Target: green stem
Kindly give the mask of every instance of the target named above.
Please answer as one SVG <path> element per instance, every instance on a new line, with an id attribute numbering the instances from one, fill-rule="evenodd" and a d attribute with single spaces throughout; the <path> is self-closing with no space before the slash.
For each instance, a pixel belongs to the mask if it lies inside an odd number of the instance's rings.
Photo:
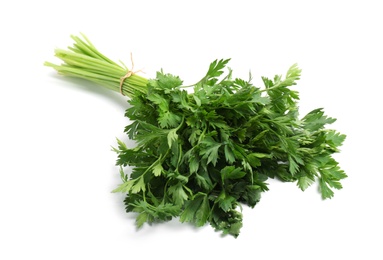
<path id="1" fill-rule="evenodd" d="M 84 40 L 76 36 L 70 36 L 74 41 L 73 47 L 68 47 L 68 50 L 58 49 L 55 50 L 55 56 L 62 60 L 64 63 L 57 65 L 46 61 L 43 65 L 51 67 L 58 71 L 59 74 L 66 76 L 81 78 L 91 81 L 109 89 L 122 93 L 122 94 L 131 98 L 134 97 L 136 92 L 146 93 L 148 80 L 146 78 L 136 75 L 132 70 L 130 76 L 124 79 L 120 89 L 121 80 L 130 70 L 119 64 L 111 60 L 99 52 L 94 46 L 86 37 L 87 36 L 83 35 Z"/>

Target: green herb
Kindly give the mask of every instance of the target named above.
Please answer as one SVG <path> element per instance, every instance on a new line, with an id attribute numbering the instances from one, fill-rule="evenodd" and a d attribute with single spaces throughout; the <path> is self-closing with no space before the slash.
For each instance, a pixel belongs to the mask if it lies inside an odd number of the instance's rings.
<path id="1" fill-rule="evenodd" d="M 190 222 L 197 226 L 202 226 L 208 223 L 217 230 L 238 237 L 242 224 L 241 205 L 255 206 L 261 197 L 261 193 L 268 190 L 267 178 L 275 178 L 287 182 L 296 182 L 299 189 L 304 190 L 318 180 L 323 199 L 334 197 L 333 189 L 342 189 L 340 180 L 347 177 L 332 156 L 346 137 L 334 130 L 327 129 L 325 125 L 333 123 L 336 119 L 325 116 L 323 109 L 316 109 L 299 119 L 297 102 L 299 98 L 298 92 L 290 89 L 300 77 L 301 71 L 295 64 L 290 68 L 284 78 L 278 75 L 271 80 L 263 76 L 264 88 L 255 87 L 250 80 L 232 78 L 232 70 L 224 71 L 229 60 L 216 60 L 210 64 L 207 74 L 188 92 L 179 77 L 159 71 L 155 79 L 146 80 L 135 75 L 126 79 L 123 91 L 131 97 L 129 101 L 130 105 L 125 115 L 133 122 L 124 129 L 129 138 L 136 141 L 136 147 L 130 148 L 118 139 L 118 146 L 112 149 L 118 154 L 117 164 L 120 168 L 122 184 L 113 191 L 126 193 L 125 203 L 127 212 L 137 212 L 136 224 L 139 228 L 145 223 L 167 221 L 177 216 L 181 222 Z M 86 78 L 118 91 L 119 78 L 126 73 L 122 68 L 99 53 L 89 41 L 86 43 L 75 37 L 77 45 L 73 50 L 76 54 L 60 50 L 56 51 L 57 56 L 63 59 L 67 64 L 61 65 L 48 64 L 62 73 Z M 86 66 L 76 61 L 85 55 L 89 61 Z M 132 166 L 132 171 L 125 173 L 126 166 Z"/>

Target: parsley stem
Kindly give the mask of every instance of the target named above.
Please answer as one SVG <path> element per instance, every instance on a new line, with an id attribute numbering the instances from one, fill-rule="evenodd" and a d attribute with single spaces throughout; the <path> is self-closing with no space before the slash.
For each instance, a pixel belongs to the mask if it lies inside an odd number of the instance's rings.
<path id="1" fill-rule="evenodd" d="M 131 98 L 135 96 L 136 93 L 146 93 L 148 80 L 132 72 L 129 77 L 125 78 L 120 89 L 121 79 L 129 71 L 121 61 L 121 65 L 111 60 L 99 52 L 94 46 L 86 37 L 87 36 L 83 35 L 84 41 L 80 37 L 72 36 L 72 38 L 75 42 L 73 47 L 68 47 L 68 50 L 58 49 L 55 50 L 55 56 L 65 62 L 59 65 L 45 61 L 44 65 L 54 68 L 59 74 L 67 76 L 85 79 L 112 90 L 119 92 Z"/>

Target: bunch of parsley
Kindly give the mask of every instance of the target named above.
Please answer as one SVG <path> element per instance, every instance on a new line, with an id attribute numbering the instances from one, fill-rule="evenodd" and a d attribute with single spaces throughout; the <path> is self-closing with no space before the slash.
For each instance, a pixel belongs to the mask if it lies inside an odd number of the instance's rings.
<path id="1" fill-rule="evenodd" d="M 206 75 L 195 85 L 193 93 L 187 92 L 180 77 L 159 71 L 155 79 L 147 80 L 144 86 L 129 88 L 130 104 L 125 115 L 133 122 L 124 129 L 130 139 L 136 141 L 136 147 L 128 147 L 118 139 L 118 147 L 113 149 L 118 155 L 117 163 L 120 167 L 120 172 L 123 183 L 113 191 L 126 193 L 125 203 L 127 212 L 137 212 L 136 224 L 139 228 L 145 223 L 171 220 L 177 216 L 181 222 L 190 222 L 197 226 L 202 226 L 208 223 L 217 230 L 238 237 L 242 224 L 241 205 L 255 206 L 261 197 L 261 193 L 268 190 L 267 178 L 275 178 L 287 182 L 296 182 L 299 188 L 304 190 L 317 180 L 323 199 L 331 198 L 334 194 L 332 190 L 342 188 L 340 180 L 347 177 L 332 156 L 346 137 L 334 130 L 329 130 L 325 126 L 334 122 L 334 118 L 327 117 L 321 109 L 315 109 L 300 119 L 298 115 L 298 92 L 290 89 L 300 77 L 301 70 L 294 64 L 283 79 L 279 74 L 272 79 L 262 77 L 265 86 L 261 89 L 252 84 L 251 80 L 233 79 L 231 69 L 224 76 L 224 70 L 229 60 L 215 60 L 210 66 Z M 62 73 L 59 69 L 86 70 L 77 64 L 68 62 L 60 66 L 48 63 Z M 101 76 L 100 63 L 96 62 L 94 73 Z M 125 174 L 126 166 L 130 166 L 131 172 Z M 77 54 L 82 52 L 77 41 Z M 91 56 L 89 51 L 81 54 Z M 102 56 L 103 61 L 111 63 Z M 86 46 L 94 48 L 90 43 Z"/>

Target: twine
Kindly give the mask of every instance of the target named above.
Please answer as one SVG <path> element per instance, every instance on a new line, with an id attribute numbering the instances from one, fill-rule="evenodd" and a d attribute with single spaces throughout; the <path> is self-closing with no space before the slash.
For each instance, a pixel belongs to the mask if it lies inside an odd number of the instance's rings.
<path id="1" fill-rule="evenodd" d="M 139 72 L 143 72 L 144 73 L 142 70 L 142 69 L 135 71 L 133 71 L 134 67 L 134 63 L 132 55 L 132 53 L 130 53 L 131 63 L 131 70 L 127 70 L 129 71 L 124 75 L 126 76 L 121 77 L 120 80 L 120 93 L 124 96 L 122 86 L 123 88 L 123 84 L 126 79 Z"/>

